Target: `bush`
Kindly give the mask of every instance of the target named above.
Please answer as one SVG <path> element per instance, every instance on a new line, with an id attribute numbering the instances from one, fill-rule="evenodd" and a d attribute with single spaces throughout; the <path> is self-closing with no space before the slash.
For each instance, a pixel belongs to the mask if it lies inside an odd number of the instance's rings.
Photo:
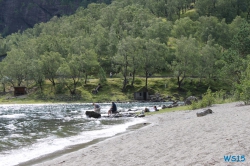
<path id="1" fill-rule="evenodd" d="M 249 82 L 250 76 L 250 64 L 248 59 L 247 69 L 243 72 L 243 73 L 241 77 L 240 84 L 235 84 L 235 94 L 238 95 L 239 99 L 243 101 L 244 101 L 245 104 L 250 104 L 250 80 Z"/>
<path id="2" fill-rule="evenodd" d="M 202 96 L 202 100 L 201 100 L 197 102 L 192 102 L 191 107 L 191 109 L 195 109 L 202 108 L 209 106 L 210 106 L 215 103 L 215 99 L 214 95 L 211 90 L 210 88 L 209 88 L 206 93 Z"/>
<path id="3" fill-rule="evenodd" d="M 249 83 L 245 85 L 242 85 L 242 89 L 244 90 L 240 93 L 240 99 L 243 100 L 246 105 L 250 104 L 250 83 Z"/>
<path id="4" fill-rule="evenodd" d="M 98 73 L 100 82 L 102 84 L 106 83 L 107 79 L 106 80 L 106 75 L 102 67 L 100 67 L 99 74 Z"/>
<path id="5" fill-rule="evenodd" d="M 216 98 L 216 103 L 224 103 L 225 99 L 227 99 L 227 96 L 226 91 L 222 90 L 218 91 L 217 90 L 214 94 L 215 100 Z"/>
<path id="6" fill-rule="evenodd" d="M 192 102 L 191 106 L 190 104 L 190 109 L 194 110 L 200 108 L 199 106 L 199 102 L 194 102 L 196 101 Z"/>
<path id="7" fill-rule="evenodd" d="M 212 106 L 210 105 L 214 104 L 215 100 L 214 95 L 211 91 L 211 89 L 208 89 L 206 93 L 202 96 L 201 105 L 203 107 Z"/>
<path id="8" fill-rule="evenodd" d="M 135 78 L 134 83 L 135 84 L 139 85 L 142 84 L 142 80 L 137 78 Z"/>
<path id="9" fill-rule="evenodd" d="M 64 93 L 65 90 L 64 87 L 65 89 L 64 84 L 60 84 L 62 83 L 58 84 L 55 86 L 55 92 L 56 94 L 60 94 Z"/>

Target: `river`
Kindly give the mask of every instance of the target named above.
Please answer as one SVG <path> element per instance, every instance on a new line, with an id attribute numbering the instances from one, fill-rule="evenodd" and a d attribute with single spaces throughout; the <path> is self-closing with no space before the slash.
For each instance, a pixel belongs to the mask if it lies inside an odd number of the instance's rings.
<path id="1" fill-rule="evenodd" d="M 97 139 L 111 137 L 124 132 L 131 126 L 145 122 L 143 118 L 126 117 L 118 118 L 107 118 L 103 117 L 99 119 L 87 118 L 84 111 L 93 111 L 93 107 L 92 103 L 76 103 L 74 104 L 22 104 L 0 105 L 0 166 L 9 166 L 18 165 L 25 162 L 36 159 L 40 157 L 62 151 L 68 148 L 90 142 Z M 173 104 L 169 102 L 160 102 L 154 103 L 117 103 L 118 111 L 125 112 L 129 109 L 134 110 L 142 110 L 146 107 L 150 108 L 152 112 L 154 104 L 159 108 L 163 105 Z M 109 103 L 100 103 L 102 114 L 106 114 L 112 104 Z"/>

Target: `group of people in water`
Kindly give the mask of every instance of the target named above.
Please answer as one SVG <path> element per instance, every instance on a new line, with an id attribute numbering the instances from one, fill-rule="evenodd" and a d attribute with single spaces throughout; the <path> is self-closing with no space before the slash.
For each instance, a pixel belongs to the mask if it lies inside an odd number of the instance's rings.
<path id="1" fill-rule="evenodd" d="M 108 116 L 112 115 L 110 114 L 114 114 L 118 113 L 116 104 L 113 102 L 112 103 L 112 104 L 109 110 L 108 111 Z M 101 106 L 95 103 L 93 103 L 94 108 L 94 112 L 101 114 L 100 113 L 101 107 L 99 107 Z M 156 106 L 152 107 L 154 108 L 154 111 L 159 111 L 159 110 Z M 144 111 L 145 112 L 150 112 L 148 108 L 146 107 Z"/>
<path id="2" fill-rule="evenodd" d="M 118 113 L 116 104 L 113 102 L 112 103 L 111 107 L 108 112 L 108 116 L 110 116 L 112 114 Z M 99 105 L 95 103 L 93 103 L 94 107 L 94 111 L 98 113 L 100 113 L 101 108 L 100 105 Z"/>

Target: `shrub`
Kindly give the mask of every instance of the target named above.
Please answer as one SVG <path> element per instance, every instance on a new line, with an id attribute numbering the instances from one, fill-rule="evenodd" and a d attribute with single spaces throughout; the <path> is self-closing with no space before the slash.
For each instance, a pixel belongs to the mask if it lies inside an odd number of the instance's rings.
<path id="1" fill-rule="evenodd" d="M 62 83 L 58 84 L 55 86 L 55 92 L 56 94 L 60 94 L 64 93 L 65 89 L 64 91 L 64 84 L 60 84 Z"/>
<path id="2" fill-rule="evenodd" d="M 106 83 L 107 79 L 106 80 L 106 75 L 102 67 L 101 67 L 99 71 L 99 75 L 98 73 L 100 82 L 102 84 Z"/>
<path id="3" fill-rule="evenodd" d="M 134 83 L 135 84 L 140 85 L 142 82 L 142 80 L 137 78 L 135 78 Z"/>
<path id="4" fill-rule="evenodd" d="M 244 101 L 245 104 L 250 104 L 250 80 L 249 82 L 250 76 L 250 65 L 249 60 L 245 61 L 249 64 L 247 64 L 247 69 L 243 72 L 241 77 L 240 84 L 235 84 L 236 92 L 236 93 L 240 99 L 240 100 Z"/>
<path id="5" fill-rule="evenodd" d="M 201 102 L 202 100 L 201 105 L 201 107 L 205 107 L 210 106 L 215 102 L 214 94 L 212 93 L 210 87 L 205 94 L 203 96 Z"/>
<path id="6" fill-rule="evenodd" d="M 191 107 L 191 109 L 195 109 L 202 108 L 209 106 L 210 106 L 215 103 L 215 99 L 214 95 L 211 90 L 210 88 L 209 88 L 206 93 L 202 96 L 202 100 L 201 100 L 197 102 L 192 102 Z"/>

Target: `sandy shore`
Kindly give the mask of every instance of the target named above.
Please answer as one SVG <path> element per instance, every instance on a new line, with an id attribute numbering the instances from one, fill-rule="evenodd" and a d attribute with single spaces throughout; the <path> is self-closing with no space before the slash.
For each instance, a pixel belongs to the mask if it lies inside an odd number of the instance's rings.
<path id="1" fill-rule="evenodd" d="M 221 166 L 226 165 L 250 165 L 250 106 L 240 106 L 240 102 L 235 103 L 215 105 L 209 108 L 215 113 L 201 117 L 197 117 L 196 113 L 206 109 L 202 109 L 190 111 L 181 111 L 154 115 L 145 117 L 150 124 L 140 129 L 111 138 L 77 151 L 62 156 L 53 160 L 38 164 L 40 166 L 100 166 L 185 166 L 198 165 L 202 166 L 215 165 Z M 223 159 L 225 155 L 229 155 L 236 156 L 233 159 L 239 160 L 239 162 L 227 162 Z"/>

